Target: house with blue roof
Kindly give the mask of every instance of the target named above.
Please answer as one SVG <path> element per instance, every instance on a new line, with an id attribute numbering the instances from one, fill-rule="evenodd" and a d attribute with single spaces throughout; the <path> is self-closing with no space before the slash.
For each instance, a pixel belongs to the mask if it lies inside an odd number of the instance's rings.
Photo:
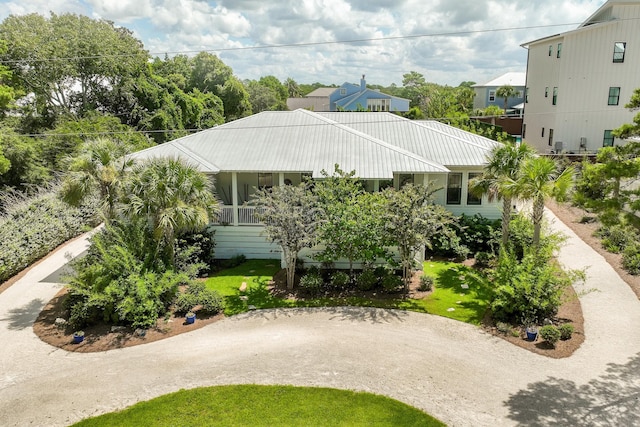
<path id="1" fill-rule="evenodd" d="M 346 82 L 337 88 L 319 88 L 302 98 L 288 98 L 287 105 L 290 111 L 301 108 L 319 112 L 354 111 L 389 112 L 408 112 L 410 100 L 383 93 L 378 90 L 370 89 L 366 87 L 365 75 L 363 75 L 359 85 Z"/>

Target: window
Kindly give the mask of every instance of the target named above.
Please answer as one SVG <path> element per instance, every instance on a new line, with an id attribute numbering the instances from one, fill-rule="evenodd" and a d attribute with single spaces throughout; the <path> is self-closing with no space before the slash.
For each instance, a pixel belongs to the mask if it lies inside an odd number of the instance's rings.
<path id="1" fill-rule="evenodd" d="M 462 173 L 449 173 L 448 177 L 447 188 L 447 204 L 452 204 L 457 205 L 461 204 L 462 175 Z"/>
<path id="2" fill-rule="evenodd" d="M 525 89 L 525 103 L 528 103 L 529 97 L 529 89 L 527 86 Z"/>
<path id="3" fill-rule="evenodd" d="M 546 128 L 542 127 L 541 137 L 544 137 L 545 135 L 545 129 Z"/>
<path id="4" fill-rule="evenodd" d="M 269 173 L 258 173 L 258 187 L 261 189 L 268 188 L 272 188 L 273 184 L 273 174 Z"/>
<path id="5" fill-rule="evenodd" d="M 603 147 L 612 147 L 614 144 L 614 137 L 612 134 L 612 130 L 605 130 L 604 133 L 603 143 Z"/>
<path id="6" fill-rule="evenodd" d="M 390 109 L 390 99 L 367 99 L 367 110 L 370 111 L 376 112 L 383 111 L 389 111 Z"/>
<path id="7" fill-rule="evenodd" d="M 553 90 L 552 101 L 552 105 L 557 105 L 557 99 L 558 91 L 558 87 L 554 87 Z"/>
<path id="8" fill-rule="evenodd" d="M 522 139 L 525 139 L 526 131 L 526 124 L 523 123 L 522 128 Z"/>
<path id="9" fill-rule="evenodd" d="M 414 182 L 414 175 L 412 174 L 400 174 L 399 177 L 399 188 L 401 188 L 408 184 L 413 184 Z"/>
<path id="10" fill-rule="evenodd" d="M 613 63 L 623 63 L 624 61 L 626 45 L 626 42 L 615 42 L 614 44 Z"/>
<path id="11" fill-rule="evenodd" d="M 489 93 L 489 99 L 488 97 L 489 102 L 494 102 L 496 97 L 496 91 L 494 90 L 490 90 Z"/>
<path id="12" fill-rule="evenodd" d="M 562 44 L 563 43 L 558 43 L 557 46 L 557 58 L 561 58 Z"/>
<path id="13" fill-rule="evenodd" d="M 548 98 L 549 88 L 550 87 L 545 87 L 545 98 Z"/>
<path id="14" fill-rule="evenodd" d="M 549 129 L 548 145 L 551 146 L 553 145 L 553 139 L 554 131 L 553 129 Z"/>
<path id="15" fill-rule="evenodd" d="M 341 88 L 340 91 L 340 95 L 346 95 L 347 91 L 346 92 L 346 88 Z"/>
<path id="16" fill-rule="evenodd" d="M 482 198 L 473 194 L 472 193 L 469 185 L 468 186 L 467 201 L 467 205 L 481 205 L 481 202 Z M 479 173 L 470 172 L 468 175 L 469 184 L 474 179 L 477 178 L 483 174 Z"/>
<path id="17" fill-rule="evenodd" d="M 553 52 L 553 45 L 549 45 L 548 54 L 549 57 L 551 57 Z"/>
<path id="18" fill-rule="evenodd" d="M 620 92 L 620 87 L 609 87 L 608 105 L 617 105 L 619 104 Z"/>

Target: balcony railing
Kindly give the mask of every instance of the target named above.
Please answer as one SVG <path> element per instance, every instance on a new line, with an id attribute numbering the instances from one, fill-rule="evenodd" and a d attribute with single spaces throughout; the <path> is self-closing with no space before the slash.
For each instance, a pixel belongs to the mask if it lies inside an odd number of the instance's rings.
<path id="1" fill-rule="evenodd" d="M 261 223 L 255 215 L 256 211 L 260 211 L 262 209 L 258 207 L 250 207 L 240 206 L 238 209 L 238 225 L 257 225 Z M 234 222 L 234 206 L 222 205 L 219 210 L 217 220 L 212 222 L 223 225 L 232 225 Z"/>

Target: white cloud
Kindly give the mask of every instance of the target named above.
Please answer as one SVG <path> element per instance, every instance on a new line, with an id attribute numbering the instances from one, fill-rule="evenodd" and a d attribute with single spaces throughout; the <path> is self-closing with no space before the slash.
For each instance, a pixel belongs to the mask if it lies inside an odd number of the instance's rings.
<path id="1" fill-rule="evenodd" d="M 506 71 L 524 71 L 526 66 L 526 50 L 520 47 L 521 43 L 573 28 L 589 16 L 603 4 L 605 0 L 455 0 L 300 0 L 265 1 L 261 0 L 83 0 L 32 0 L 28 2 L 4 2 L 10 12 L 18 14 L 49 9 L 57 13 L 72 11 L 108 19 L 134 30 L 151 53 L 207 50 L 216 51 L 240 78 L 256 79 L 270 73 L 281 79 L 292 77 L 300 82 L 341 83 L 345 81 L 357 82 L 361 74 L 366 74 L 368 82 L 375 84 L 401 83 L 402 75 L 413 70 L 423 73 L 428 81 L 456 85 L 464 80 L 486 81 Z M 220 51 L 225 48 L 289 44 L 316 43 L 400 36 L 442 34 L 437 36 L 352 43 L 342 43 L 250 50 Z M 485 31 L 497 29 L 551 25 L 562 23 L 575 24 L 570 26 L 506 31 Z"/>

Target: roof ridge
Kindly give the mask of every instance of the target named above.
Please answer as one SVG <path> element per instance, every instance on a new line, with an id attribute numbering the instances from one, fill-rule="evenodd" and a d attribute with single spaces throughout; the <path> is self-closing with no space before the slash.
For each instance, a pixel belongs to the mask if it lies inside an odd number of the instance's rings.
<path id="1" fill-rule="evenodd" d="M 457 136 L 447 133 L 436 128 L 427 125 L 434 122 L 441 124 L 440 125 L 452 127 L 453 128 L 465 132 L 464 130 L 453 127 L 450 125 L 433 120 L 422 120 L 424 121 L 417 122 L 416 120 L 416 124 L 420 125 L 440 134 L 449 136 L 453 138 L 466 144 L 472 145 L 482 149 L 487 149 L 481 145 L 477 143 L 465 140 Z M 468 132 L 478 137 L 486 139 L 489 141 L 494 141 L 481 135 L 475 134 Z"/>
<path id="2" fill-rule="evenodd" d="M 301 111 L 334 126 L 370 141 L 373 143 L 401 154 L 413 159 L 437 168 L 442 169 L 443 172 L 449 172 L 449 169 L 443 165 L 426 159 L 410 151 L 357 130 L 345 124 L 343 124 L 317 113 L 301 109 L 300 109 L 294 111 Z M 382 115 L 387 115 L 391 113 L 375 113 Z"/>

